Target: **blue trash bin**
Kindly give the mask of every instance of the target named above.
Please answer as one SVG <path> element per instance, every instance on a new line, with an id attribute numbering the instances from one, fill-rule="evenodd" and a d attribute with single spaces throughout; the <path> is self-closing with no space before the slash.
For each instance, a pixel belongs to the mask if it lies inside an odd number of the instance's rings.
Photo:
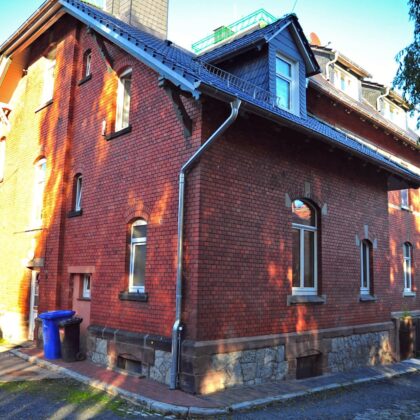
<path id="1" fill-rule="evenodd" d="M 76 311 L 68 310 L 58 310 L 54 311 L 45 312 L 39 315 L 39 318 L 41 318 L 43 323 L 43 333 L 44 351 L 44 355 L 46 359 L 57 359 L 61 357 L 61 350 L 59 332 L 59 322 L 68 319 L 72 318 Z"/>

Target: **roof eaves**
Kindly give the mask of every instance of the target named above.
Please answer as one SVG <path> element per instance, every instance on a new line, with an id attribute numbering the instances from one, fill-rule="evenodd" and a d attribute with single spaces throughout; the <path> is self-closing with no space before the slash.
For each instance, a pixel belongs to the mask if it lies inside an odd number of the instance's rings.
<path id="1" fill-rule="evenodd" d="M 299 131 L 315 136 L 348 152 L 372 163 L 393 174 L 409 180 L 413 186 L 420 187 L 420 177 L 400 165 L 387 159 L 376 152 L 352 139 L 324 123 L 314 118 L 309 117 L 305 119 L 295 116 L 285 111 L 279 109 L 275 109 L 268 104 L 262 102 L 258 104 L 246 95 L 239 92 L 238 93 L 230 92 L 228 88 L 215 87 L 205 83 L 200 83 L 200 89 L 201 91 L 219 99 L 226 101 L 230 101 L 237 97 L 243 101 L 242 108 L 281 124 L 289 126 Z"/>
<path id="2" fill-rule="evenodd" d="M 369 118 L 374 120 L 378 124 L 379 124 L 387 130 L 391 130 L 394 134 L 398 136 L 412 147 L 419 149 L 418 137 L 415 139 L 405 131 L 401 129 L 391 122 L 386 121 L 377 111 L 373 113 L 373 106 L 371 111 L 365 110 L 355 101 L 350 98 L 346 98 L 332 86 L 328 86 L 328 88 L 317 81 L 313 79 L 310 79 L 310 84 L 316 89 L 338 100 L 342 103 Z"/>
<path id="3" fill-rule="evenodd" d="M 52 18 L 54 17 L 61 7 L 57 0 L 46 0 L 12 35 L 0 46 L 0 55 L 9 57 L 27 41 L 28 39 L 33 38 L 34 34 L 39 33 L 48 22 L 50 26 L 57 20 L 57 16 L 54 21 Z"/>
<path id="4" fill-rule="evenodd" d="M 189 80 L 171 68 L 164 64 L 152 54 L 145 52 L 144 49 L 140 48 L 138 42 L 132 42 L 128 40 L 128 38 L 123 36 L 122 32 L 118 33 L 100 22 L 88 13 L 85 13 L 78 8 L 72 5 L 69 0 L 59 0 L 67 12 L 74 17 L 84 23 L 115 44 L 172 82 L 176 86 L 185 91 L 189 92 L 197 99 L 199 98 L 200 94 L 195 87 L 194 83 Z"/>

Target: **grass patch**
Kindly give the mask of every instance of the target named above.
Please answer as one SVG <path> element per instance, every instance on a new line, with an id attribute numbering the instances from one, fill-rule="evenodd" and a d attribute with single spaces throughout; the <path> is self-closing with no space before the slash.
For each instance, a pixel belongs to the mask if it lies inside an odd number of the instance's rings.
<path id="1" fill-rule="evenodd" d="M 47 379 L 39 381 L 21 381 L 5 383 L 0 383 L 0 393 L 14 394 L 17 393 L 26 393 L 34 396 L 47 397 L 50 401 L 54 400 L 71 404 L 83 409 L 95 408 L 95 412 L 111 411 L 120 417 L 127 417 L 124 413 L 130 411 L 131 404 L 124 400 L 116 396 L 115 397 L 108 394 L 85 385 L 71 379 Z M 141 410 L 137 406 L 136 410 Z"/>

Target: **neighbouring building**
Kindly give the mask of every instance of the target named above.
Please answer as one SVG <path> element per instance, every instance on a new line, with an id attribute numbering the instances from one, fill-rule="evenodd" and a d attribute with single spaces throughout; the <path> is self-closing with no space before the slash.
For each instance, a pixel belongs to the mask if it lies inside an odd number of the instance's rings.
<path id="1" fill-rule="evenodd" d="M 417 291 L 420 236 L 420 168 L 418 136 L 406 126 L 407 103 L 393 91 L 370 80 L 368 72 L 337 51 L 308 42 L 294 13 L 277 20 L 262 10 L 237 24 L 219 28 L 205 42 L 201 55 L 195 55 L 166 40 L 168 1 L 106 1 L 106 11 L 78 0 L 47 0 L 0 48 L 0 331 L 4 337 L 15 339 L 33 338 L 37 312 L 73 307 L 83 318 L 83 345 L 94 362 L 135 372 L 190 392 L 206 393 L 235 385 L 305 377 L 400 359 L 399 320 L 403 314 L 420 315 Z"/>

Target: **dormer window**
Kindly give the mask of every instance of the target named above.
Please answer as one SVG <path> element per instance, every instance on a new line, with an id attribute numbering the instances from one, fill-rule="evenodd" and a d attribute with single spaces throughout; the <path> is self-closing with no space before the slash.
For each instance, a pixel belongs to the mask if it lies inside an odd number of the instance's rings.
<path id="1" fill-rule="evenodd" d="M 298 101 L 299 97 L 298 88 L 299 90 L 298 75 L 298 63 L 290 60 L 277 54 L 276 61 L 276 87 L 277 105 L 297 115 L 299 107 Z"/>
<path id="2" fill-rule="evenodd" d="M 400 127 L 406 129 L 407 127 L 406 114 L 403 109 L 402 109 L 392 102 L 385 98 L 382 98 L 382 114 L 389 120 Z"/>
<path id="3" fill-rule="evenodd" d="M 359 100 L 359 82 L 357 78 L 348 72 L 341 68 L 334 67 L 334 72 L 334 80 L 333 80 L 335 87 L 342 91 L 354 99 Z"/>

